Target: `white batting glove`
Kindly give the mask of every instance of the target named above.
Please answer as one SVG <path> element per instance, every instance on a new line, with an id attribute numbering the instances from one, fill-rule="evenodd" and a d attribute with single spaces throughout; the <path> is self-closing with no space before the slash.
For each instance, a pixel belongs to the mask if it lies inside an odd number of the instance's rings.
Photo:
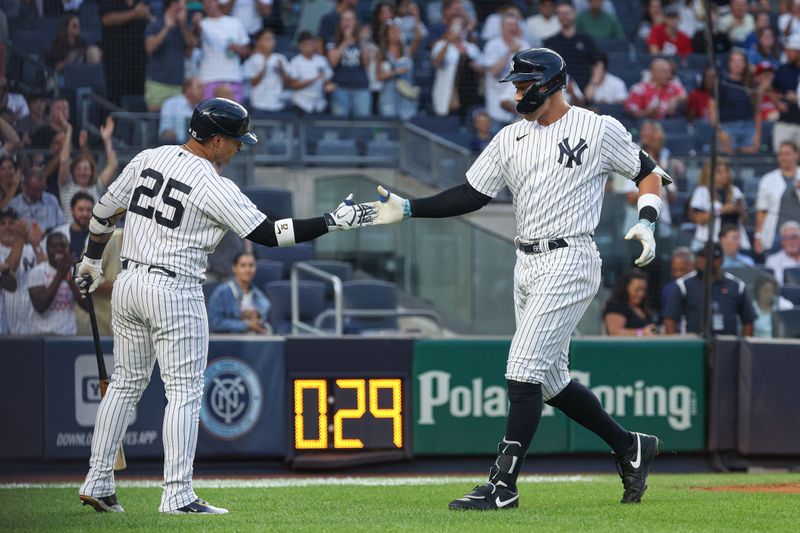
<path id="1" fill-rule="evenodd" d="M 103 281 L 102 260 L 89 258 L 84 255 L 81 261 L 76 265 L 74 277 L 76 284 L 83 295 L 94 292 Z"/>
<path id="2" fill-rule="evenodd" d="M 643 251 L 639 258 L 635 260 L 635 264 L 640 267 L 648 265 L 655 257 L 656 244 L 653 231 L 656 223 L 652 223 L 647 220 L 642 219 L 629 230 L 625 237 L 625 240 L 637 239 L 643 245 Z"/>
<path id="3" fill-rule="evenodd" d="M 380 196 L 380 200 L 377 204 L 378 213 L 374 224 L 378 225 L 383 224 L 391 224 L 399 222 L 411 216 L 411 209 L 409 200 L 392 193 L 382 186 L 378 186 L 377 189 Z"/>
<path id="4" fill-rule="evenodd" d="M 348 230 L 373 225 L 378 212 L 376 205 L 379 202 L 374 202 L 355 204 L 352 199 L 354 194 L 350 193 L 345 199 L 333 212 L 324 214 L 329 231 L 340 230 Z"/>

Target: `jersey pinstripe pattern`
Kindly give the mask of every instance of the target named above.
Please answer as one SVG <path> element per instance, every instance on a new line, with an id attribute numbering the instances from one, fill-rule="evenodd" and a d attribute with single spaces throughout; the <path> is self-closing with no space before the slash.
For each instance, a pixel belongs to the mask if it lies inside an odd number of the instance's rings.
<path id="1" fill-rule="evenodd" d="M 17 281 L 17 290 L 13 292 L 3 290 L 4 296 L 3 307 L 9 335 L 27 335 L 33 333 L 33 308 L 28 290 L 28 276 L 30 272 L 37 264 L 37 256 L 31 244 L 24 244 L 19 266 L 15 273 Z M 11 249 L 0 245 L 0 261 L 5 261 Z"/>
<path id="2" fill-rule="evenodd" d="M 640 170 L 639 147 L 632 142 L 630 135 L 616 119 L 572 106 L 559 120 L 545 127 L 538 123 L 523 120 L 506 127 L 495 136 L 466 174 L 471 187 L 488 196 L 495 197 L 505 185 L 511 190 L 518 238 L 524 242 L 565 239 L 568 246 L 535 254 L 526 254 L 518 250 L 514 276 L 514 294 L 516 329 L 510 348 L 506 376 L 510 380 L 542 384 L 543 398 L 547 400 L 558 394 L 569 382 L 568 363 L 569 338 L 599 288 L 602 261 L 591 237 L 600 219 L 606 180 L 611 171 L 634 179 Z"/>
<path id="3" fill-rule="evenodd" d="M 128 209 L 120 257 L 129 264 L 115 280 L 112 296 L 115 365 L 108 390 L 97 412 L 89 472 L 79 494 L 102 498 L 115 492 L 113 465 L 117 449 L 140 397 L 148 383 L 157 359 L 168 400 L 163 424 L 164 480 L 160 512 L 174 511 L 198 499 L 191 484 L 209 340 L 208 322 L 202 289 L 208 254 L 212 252 L 229 228 L 244 238 L 267 218 L 232 182 L 218 175 L 211 163 L 177 146 L 165 146 L 141 152 L 125 168 L 99 202 L 109 207 Z M 174 272 L 173 278 L 164 269 Z"/>

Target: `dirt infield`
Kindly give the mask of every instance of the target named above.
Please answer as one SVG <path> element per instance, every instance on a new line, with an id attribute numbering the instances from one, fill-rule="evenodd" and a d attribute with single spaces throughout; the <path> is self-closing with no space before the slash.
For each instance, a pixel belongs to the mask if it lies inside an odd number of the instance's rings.
<path id="1" fill-rule="evenodd" d="M 800 483 L 785 483 L 781 484 L 776 484 L 730 485 L 710 487 L 696 487 L 695 490 L 719 492 L 761 493 L 773 493 L 796 494 L 800 494 Z"/>

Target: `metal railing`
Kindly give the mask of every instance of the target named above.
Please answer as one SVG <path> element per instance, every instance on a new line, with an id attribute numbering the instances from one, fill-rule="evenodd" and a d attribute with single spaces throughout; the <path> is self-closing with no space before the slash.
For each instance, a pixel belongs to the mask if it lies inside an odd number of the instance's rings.
<path id="1" fill-rule="evenodd" d="M 346 309 L 342 311 L 344 317 L 368 318 L 384 318 L 393 317 L 397 318 L 410 317 L 419 317 L 429 319 L 436 324 L 440 335 L 444 334 L 444 329 L 442 317 L 437 311 L 421 309 L 411 310 L 394 310 L 388 309 L 384 310 L 370 309 Z M 332 309 L 321 312 L 315 320 L 315 327 L 320 328 L 323 323 L 331 316 L 335 315 L 336 311 Z"/>
<path id="2" fill-rule="evenodd" d="M 405 123 L 400 133 L 400 158 L 399 162 L 400 170 L 414 176 L 430 185 L 443 188 L 462 183 L 466 173 L 473 161 L 473 155 L 468 149 L 444 139 L 425 129 L 410 123 Z"/>
<path id="3" fill-rule="evenodd" d="M 290 279 L 292 330 L 293 334 L 304 332 L 320 335 L 328 335 L 325 331 L 321 329 L 321 321 L 316 320 L 314 326 L 305 323 L 300 320 L 299 277 L 299 272 L 303 272 L 331 283 L 333 287 L 334 299 L 334 309 L 330 311 L 334 312 L 334 335 L 343 336 L 343 295 L 341 278 L 313 266 L 299 262 L 292 265 Z"/>

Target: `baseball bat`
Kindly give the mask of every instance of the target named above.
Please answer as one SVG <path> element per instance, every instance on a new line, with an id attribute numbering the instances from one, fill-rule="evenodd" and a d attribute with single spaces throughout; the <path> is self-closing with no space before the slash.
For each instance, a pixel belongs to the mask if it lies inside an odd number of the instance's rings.
<path id="1" fill-rule="evenodd" d="M 105 395 L 109 384 L 109 380 L 103 354 L 93 301 L 91 293 L 87 293 L 86 296 L 95 350 L 100 383 L 100 392 L 101 400 Z M 127 467 L 122 443 L 120 443 L 114 466 L 115 471 L 123 470 Z"/>

